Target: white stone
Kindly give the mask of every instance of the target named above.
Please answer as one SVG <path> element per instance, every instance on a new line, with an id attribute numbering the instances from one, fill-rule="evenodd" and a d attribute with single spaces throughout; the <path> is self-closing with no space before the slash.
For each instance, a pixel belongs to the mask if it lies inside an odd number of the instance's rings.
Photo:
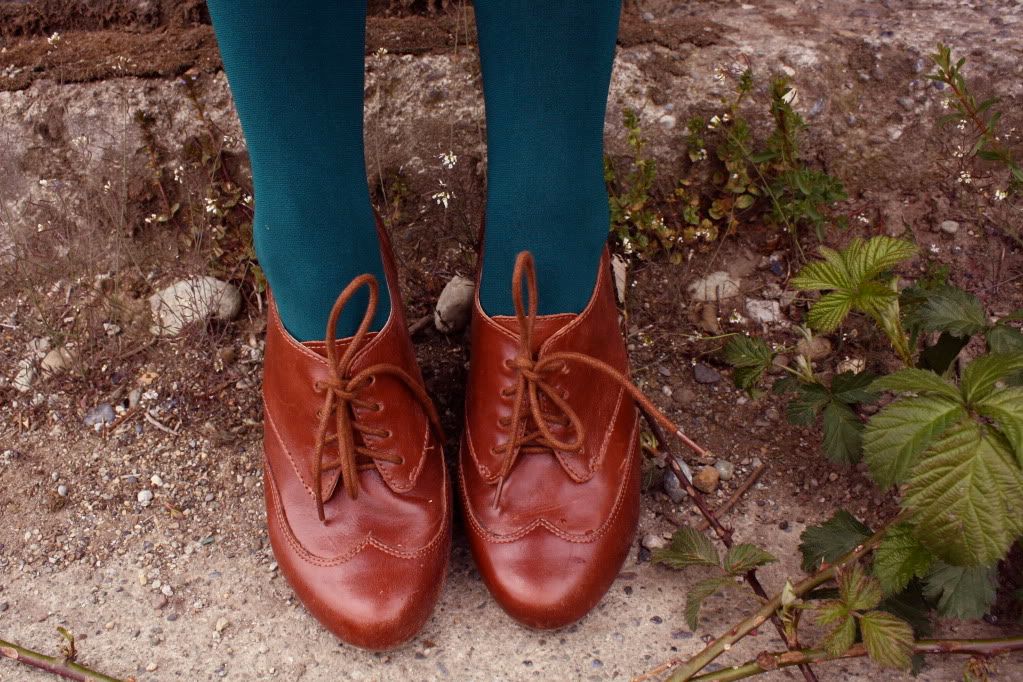
<path id="1" fill-rule="evenodd" d="M 32 360 L 26 358 L 19 361 L 17 373 L 12 381 L 12 386 L 18 391 L 22 393 L 26 393 L 30 391 L 35 381 L 37 372 Z"/>
<path id="2" fill-rule="evenodd" d="M 779 302 L 775 300 L 754 299 L 746 298 L 746 309 L 749 319 L 753 322 L 759 324 L 776 324 L 782 321 L 782 316 Z"/>
<path id="3" fill-rule="evenodd" d="M 177 335 L 187 324 L 212 318 L 227 320 L 234 318 L 241 309 L 241 293 L 235 285 L 208 276 L 178 281 L 150 297 L 149 302 L 154 318 L 154 324 L 150 330 L 156 335 L 167 336 Z"/>
<path id="4" fill-rule="evenodd" d="M 688 288 L 689 294 L 694 301 L 709 302 L 736 297 L 740 293 L 741 279 L 733 276 L 724 271 L 715 271 L 705 277 L 694 282 Z"/>
<path id="5" fill-rule="evenodd" d="M 627 281 L 627 261 L 619 254 L 614 254 L 611 259 L 611 266 L 618 302 L 623 304 L 625 300 Z"/>
<path id="6" fill-rule="evenodd" d="M 434 312 L 434 323 L 436 328 L 443 333 L 454 333 L 463 330 L 468 323 L 475 290 L 475 285 L 473 281 L 457 274 L 446 284 L 439 297 Z"/>
<path id="7" fill-rule="evenodd" d="M 64 347 L 60 347 L 51 350 L 45 355 L 40 364 L 40 369 L 44 375 L 51 374 L 56 374 L 65 370 L 73 362 L 74 357 L 71 351 Z"/>

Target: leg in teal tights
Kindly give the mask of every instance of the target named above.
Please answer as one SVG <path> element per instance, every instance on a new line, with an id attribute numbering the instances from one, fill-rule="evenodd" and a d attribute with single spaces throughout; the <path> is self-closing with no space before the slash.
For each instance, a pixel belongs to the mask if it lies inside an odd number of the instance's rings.
<path id="1" fill-rule="evenodd" d="M 475 0 L 486 109 L 488 152 L 488 185 L 481 294 L 482 307 L 490 314 L 512 313 L 509 285 L 515 257 L 520 250 L 531 250 L 537 262 L 540 314 L 579 312 L 586 306 L 594 285 L 599 259 L 609 228 L 608 198 L 603 178 L 603 126 L 621 7 L 621 0 Z"/>
<path id="2" fill-rule="evenodd" d="M 328 314 L 337 296 L 352 278 L 367 271 L 381 280 L 382 303 L 376 316 L 377 329 L 387 318 L 389 307 L 367 182 L 363 146 L 363 98 L 366 1 L 268 0 L 208 0 L 223 61 L 246 139 L 253 170 L 255 210 L 254 239 L 257 254 L 272 289 L 284 325 L 300 340 L 322 339 Z M 365 305 L 356 299 L 348 307 L 337 328 L 340 337 L 352 334 Z"/>

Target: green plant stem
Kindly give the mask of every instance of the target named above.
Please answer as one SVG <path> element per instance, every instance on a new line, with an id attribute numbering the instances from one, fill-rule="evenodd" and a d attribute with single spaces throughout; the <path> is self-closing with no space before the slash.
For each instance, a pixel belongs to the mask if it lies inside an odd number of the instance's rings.
<path id="1" fill-rule="evenodd" d="M 672 473 L 700 511 L 709 526 L 728 549 L 732 547 L 732 531 L 721 524 L 717 517 L 707 506 L 702 494 L 698 491 L 684 474 L 669 446 L 666 437 L 659 424 L 653 418 L 647 418 L 650 428 L 661 448 L 668 453 L 667 460 Z M 767 601 L 768 596 L 757 576 L 755 568 L 744 574 L 743 578 L 759 599 Z M 770 619 L 778 632 L 783 642 L 791 649 L 799 644 L 788 637 L 781 619 L 772 611 L 765 619 Z M 808 664 L 801 664 L 800 669 L 806 682 L 817 682 L 817 677 Z M 702 456 L 706 456 L 707 452 L 678 431 L 675 435 Z"/>
<path id="2" fill-rule="evenodd" d="M 782 605 L 782 593 L 778 593 L 753 614 L 711 643 L 695 656 L 691 658 L 670 678 L 671 682 L 684 682 L 690 680 L 708 665 L 751 632 L 773 617 Z M 797 598 L 801 598 L 814 589 L 836 577 L 837 568 L 857 560 L 878 546 L 890 526 L 902 520 L 904 513 L 896 516 L 860 545 L 836 562 L 827 566 L 793 586 L 793 593 Z"/>
<path id="3" fill-rule="evenodd" d="M 753 660 L 738 666 L 724 669 L 691 678 L 692 682 L 730 682 L 779 669 L 806 663 L 816 663 L 869 656 L 864 644 L 857 644 L 839 656 L 833 656 L 822 650 L 787 651 L 772 653 L 763 653 Z M 933 640 L 919 640 L 913 644 L 913 651 L 918 654 L 956 654 L 989 657 L 1023 649 L 1023 636 L 999 639 Z"/>
<path id="4" fill-rule="evenodd" d="M 7 658 L 11 660 L 49 673 L 65 679 L 74 680 L 78 682 L 129 682 L 100 673 L 63 657 L 49 656 L 4 640 L 0 639 L 0 658 Z"/>

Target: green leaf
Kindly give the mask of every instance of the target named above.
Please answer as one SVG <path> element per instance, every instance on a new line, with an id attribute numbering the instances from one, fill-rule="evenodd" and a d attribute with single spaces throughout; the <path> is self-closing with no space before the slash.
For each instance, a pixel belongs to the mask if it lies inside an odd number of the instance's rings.
<path id="1" fill-rule="evenodd" d="M 900 400 L 891 404 L 872 417 L 865 428 L 863 436 L 864 455 L 874 479 L 883 487 L 903 482 L 916 463 L 921 452 L 948 427 L 965 416 L 965 410 L 959 403 L 939 395 L 926 395 L 919 397 Z"/>
<path id="2" fill-rule="evenodd" d="M 852 310 L 854 299 L 853 295 L 848 292 L 839 290 L 824 295 L 814 304 L 808 313 L 806 319 L 808 326 L 815 330 L 827 333 L 835 330 Z"/>
<path id="3" fill-rule="evenodd" d="M 914 312 L 924 330 L 946 332 L 961 337 L 968 337 L 983 331 L 988 327 L 988 320 L 983 306 L 975 296 L 954 286 L 944 285 L 926 290 L 924 303 Z"/>
<path id="4" fill-rule="evenodd" d="M 737 387 L 747 390 L 753 388 L 770 367 L 775 355 L 772 349 L 761 339 L 744 336 L 733 336 L 726 345 L 724 351 L 724 359 L 736 369 L 733 375 L 733 379 Z"/>
<path id="5" fill-rule="evenodd" d="M 832 563 L 850 552 L 872 535 L 871 529 L 860 522 L 847 511 L 839 510 L 831 519 L 819 526 L 810 526 L 803 531 L 799 548 L 803 556 L 802 569 L 808 572 L 816 570 L 822 562 Z"/>
<path id="6" fill-rule="evenodd" d="M 889 528 L 874 554 L 873 573 L 878 579 L 886 595 L 903 591 L 913 578 L 925 576 L 933 560 L 933 556 L 914 536 L 912 527 L 904 523 Z"/>
<path id="7" fill-rule="evenodd" d="M 755 201 L 755 197 L 748 194 L 744 194 L 739 196 L 736 200 L 735 205 L 737 209 L 742 210 L 746 209 L 752 206 Z"/>
<path id="8" fill-rule="evenodd" d="M 947 618 L 972 619 L 983 617 L 993 603 L 996 595 L 995 579 L 996 575 L 996 567 L 975 566 L 971 567 L 952 566 L 938 560 L 925 580 L 924 593 L 926 598 L 936 603 L 939 613 Z"/>
<path id="9" fill-rule="evenodd" d="M 842 464 L 855 464 L 860 460 L 862 453 L 862 437 L 863 425 L 859 418 L 848 405 L 835 401 L 830 401 L 823 411 L 823 448 L 829 459 Z"/>
<path id="10" fill-rule="evenodd" d="M 755 568 L 777 561 L 776 557 L 752 544 L 745 543 L 736 545 L 729 549 L 724 558 L 724 570 L 733 575 L 741 575 Z"/>
<path id="11" fill-rule="evenodd" d="M 850 611 L 863 611 L 875 608 L 881 601 L 883 595 L 879 581 L 866 573 L 859 563 L 853 563 L 850 567 L 840 572 L 837 577 L 837 582 L 839 593 L 839 598 Z"/>
<path id="12" fill-rule="evenodd" d="M 1007 375 L 1023 369 L 1023 352 L 1002 354 L 995 353 L 979 357 L 968 365 L 963 372 L 961 383 L 961 389 L 964 400 L 971 405 L 976 401 L 982 400 L 989 395 L 994 388 L 997 381 Z"/>
<path id="13" fill-rule="evenodd" d="M 831 393 L 833 398 L 842 402 L 850 404 L 857 403 L 870 403 L 877 399 L 876 391 L 871 388 L 876 376 L 868 372 L 855 373 L 846 371 L 834 376 L 831 386 Z"/>
<path id="14" fill-rule="evenodd" d="M 687 624 L 691 631 L 695 631 L 699 624 L 699 612 L 705 599 L 725 589 L 733 588 L 737 585 L 732 577 L 714 577 L 697 582 L 687 593 L 685 609 L 685 616 Z"/>
<path id="15" fill-rule="evenodd" d="M 821 643 L 821 647 L 833 656 L 840 656 L 850 649 L 856 641 L 856 622 L 846 606 L 840 602 L 833 602 L 822 607 L 817 614 L 817 622 L 823 626 L 834 625 Z"/>
<path id="16" fill-rule="evenodd" d="M 684 568 L 688 566 L 720 566 L 720 558 L 711 540 L 703 534 L 690 527 L 684 527 L 676 531 L 669 546 L 655 550 L 652 555 L 653 561 L 678 569 Z"/>
<path id="17" fill-rule="evenodd" d="M 837 266 L 833 263 L 822 261 L 815 261 L 808 264 L 791 280 L 793 286 L 802 290 L 819 290 L 846 289 L 852 286 L 844 267 L 839 259 Z"/>
<path id="18" fill-rule="evenodd" d="M 820 410 L 830 402 L 830 395 L 827 389 L 819 384 L 806 382 L 801 382 L 795 387 L 798 394 L 787 404 L 786 411 L 787 418 L 790 423 L 798 425 L 809 425 L 814 423 Z"/>
<path id="19" fill-rule="evenodd" d="M 843 253 L 851 279 L 861 281 L 870 279 L 912 257 L 917 251 L 916 246 L 909 242 L 885 236 L 876 236 L 868 240 L 854 239 Z"/>
<path id="20" fill-rule="evenodd" d="M 872 391 L 888 391 L 940 395 L 956 402 L 960 401 L 960 393 L 957 387 L 931 371 L 912 368 L 906 368 L 875 380 L 871 386 Z"/>
<path id="21" fill-rule="evenodd" d="M 1023 334 L 1017 329 L 1000 323 L 993 326 L 986 334 L 986 340 L 990 351 L 993 353 L 1003 354 L 1023 351 Z"/>
<path id="22" fill-rule="evenodd" d="M 862 615 L 859 623 L 864 643 L 869 657 L 882 666 L 906 671 L 910 670 L 914 641 L 913 631 L 910 625 L 901 619 L 884 611 L 874 610 Z"/>
<path id="23" fill-rule="evenodd" d="M 1011 446 L 1018 463 L 1023 469 L 1023 388 L 1011 388 L 998 391 L 975 403 L 974 408 L 979 414 L 995 421 Z"/>
<path id="24" fill-rule="evenodd" d="M 958 565 L 989 565 L 1003 558 L 1011 545 L 1023 532 L 1023 475 L 1005 441 L 998 434 L 971 420 L 963 420 L 926 451 L 913 471 L 906 490 L 904 504 L 912 513 L 917 537 L 930 551 L 950 563 Z"/>

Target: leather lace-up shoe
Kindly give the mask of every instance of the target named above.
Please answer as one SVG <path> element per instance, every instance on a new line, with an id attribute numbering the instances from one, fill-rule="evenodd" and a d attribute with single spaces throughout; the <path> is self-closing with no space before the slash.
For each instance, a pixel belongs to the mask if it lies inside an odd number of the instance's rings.
<path id="1" fill-rule="evenodd" d="M 359 276 L 341 293 L 331 313 L 324 342 L 297 342 L 283 327 L 271 299 L 265 355 L 264 400 L 265 495 L 270 540 L 280 569 L 306 607 L 323 625 L 345 642 L 367 649 L 388 649 L 414 636 L 426 622 L 438 598 L 446 571 L 451 541 L 451 502 L 437 415 L 423 385 L 405 323 L 390 246 L 381 230 L 381 241 L 392 306 L 389 319 L 379 332 L 368 332 L 376 307 L 379 286 L 372 275 Z M 354 337 L 335 339 L 335 326 L 342 309 L 362 287 L 369 290 L 369 305 Z"/>
<path id="2" fill-rule="evenodd" d="M 609 589 L 630 549 L 638 519 L 640 494 L 637 393 L 628 378 L 628 357 L 618 321 L 607 252 L 603 255 L 595 290 L 585 310 L 578 314 L 537 316 L 537 286 L 532 256 L 524 251 L 516 260 L 511 292 L 517 313 L 513 316 L 487 316 L 476 297 L 471 335 L 471 365 L 466 395 L 465 428 L 461 444 L 460 475 L 470 546 L 482 577 L 497 601 L 514 618 L 533 628 L 556 628 L 570 624 L 587 614 Z"/>

